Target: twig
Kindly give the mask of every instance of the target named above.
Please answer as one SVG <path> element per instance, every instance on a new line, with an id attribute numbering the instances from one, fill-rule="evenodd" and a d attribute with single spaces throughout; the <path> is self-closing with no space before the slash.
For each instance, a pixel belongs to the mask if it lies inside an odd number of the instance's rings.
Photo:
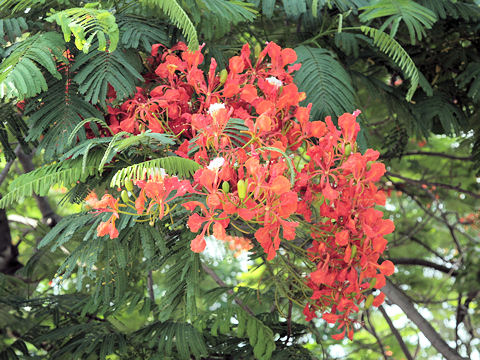
<path id="1" fill-rule="evenodd" d="M 445 273 L 449 275 L 456 276 L 458 275 L 458 272 L 455 270 L 446 266 L 432 262 L 427 260 L 415 258 L 389 258 L 389 260 L 393 262 L 396 265 L 418 265 L 426 267 L 432 268 L 441 272 Z"/>
<path id="2" fill-rule="evenodd" d="M 374 327 L 370 317 L 370 313 L 367 309 L 366 314 L 367 319 L 370 329 L 370 331 L 364 324 L 365 329 L 373 335 L 377 341 L 378 344 L 383 357 L 386 360 L 388 360 L 385 349 L 381 340 Z"/>
<path id="3" fill-rule="evenodd" d="M 426 319 L 418 312 L 404 292 L 398 288 L 387 279 L 386 285 L 382 289 L 382 290 L 391 302 L 399 306 L 405 314 L 418 328 L 438 351 L 448 360 L 465 360 L 455 350 L 451 348 Z"/>
<path id="4" fill-rule="evenodd" d="M 379 306 L 380 311 L 384 317 L 392 332 L 400 346 L 407 359 L 408 360 L 413 360 L 413 358 L 410 352 L 401 335 L 394 325 L 383 306 Z"/>
<path id="5" fill-rule="evenodd" d="M 152 270 L 149 270 L 147 278 L 147 285 L 149 296 L 151 300 L 154 304 L 155 301 L 155 298 L 153 286 L 153 279 Z"/>
<path id="6" fill-rule="evenodd" d="M 204 263 L 202 263 L 202 268 L 219 286 L 223 287 L 228 288 L 228 287 L 224 281 L 210 268 Z M 240 299 L 236 297 L 234 291 L 230 289 L 225 290 L 231 295 L 233 296 L 235 302 L 244 310 L 248 313 L 253 316 L 255 316 L 253 311 Z"/>
<path id="7" fill-rule="evenodd" d="M 385 171 L 385 176 L 389 176 L 401 179 L 409 183 L 417 185 L 423 185 L 441 187 L 447 189 L 452 190 L 469 195 L 475 198 L 480 199 L 480 194 L 477 194 L 471 191 L 460 188 L 460 187 L 442 183 L 434 182 L 430 182 L 421 180 L 417 180 L 405 177 L 401 175 L 392 173 L 388 171 L 386 173 Z"/>
<path id="8" fill-rule="evenodd" d="M 7 162 L 4 168 L 0 173 L 0 185 L 4 182 L 8 175 L 10 169 L 13 164 L 15 159 L 12 159 Z M 18 157 L 18 153 L 21 149 L 21 146 L 19 145 L 18 144 L 14 151 L 14 152 Z"/>
<path id="9" fill-rule="evenodd" d="M 453 160 L 468 161 L 472 161 L 474 157 L 470 156 L 459 156 L 447 154 L 439 152 L 419 151 L 413 151 L 411 152 L 405 152 L 401 154 L 402 157 L 407 156 L 425 156 L 438 157 L 445 158 Z"/>
<path id="10" fill-rule="evenodd" d="M 35 194 L 34 195 L 37 202 L 38 207 L 42 215 L 44 223 L 51 227 L 57 224 L 61 220 L 60 216 L 56 214 L 50 205 L 47 198 L 43 196 L 39 196 Z M 28 173 L 34 170 L 34 165 L 30 156 L 24 153 L 20 147 L 17 156 L 23 168 L 25 173 Z"/>
<path id="11" fill-rule="evenodd" d="M 435 152 L 425 152 L 420 151 L 416 152 L 406 152 L 402 154 L 402 158 L 404 156 L 415 156 L 419 155 L 424 156 L 428 156 L 441 157 L 450 159 L 455 160 L 469 161 L 473 159 L 472 156 L 459 156 L 451 155 L 443 153 Z"/>

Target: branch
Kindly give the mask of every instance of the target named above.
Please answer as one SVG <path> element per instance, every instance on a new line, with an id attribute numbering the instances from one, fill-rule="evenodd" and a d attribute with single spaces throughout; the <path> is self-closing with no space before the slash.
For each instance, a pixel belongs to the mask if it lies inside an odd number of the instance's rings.
<path id="1" fill-rule="evenodd" d="M 370 313 L 367 309 L 366 314 L 367 319 L 370 329 L 364 324 L 365 329 L 373 335 L 377 341 L 377 345 L 378 344 L 384 360 L 388 360 L 385 349 L 380 337 L 378 335 L 372 322 L 370 318 Z"/>
<path id="2" fill-rule="evenodd" d="M 408 178 L 401 175 L 392 173 L 388 171 L 386 171 L 385 176 L 389 176 L 401 179 L 409 183 L 417 185 L 424 185 L 440 187 L 447 189 L 452 190 L 469 195 L 475 198 L 480 199 L 480 194 L 477 194 L 468 190 L 463 189 L 457 186 L 455 186 L 447 184 L 435 182 L 430 182 Z"/>
<path id="3" fill-rule="evenodd" d="M 233 296 L 234 300 L 242 309 L 248 313 L 253 316 L 255 316 L 254 313 L 242 300 L 235 296 L 235 294 L 233 290 L 228 288 L 228 287 L 224 281 L 210 268 L 204 263 L 202 263 L 202 268 L 219 286 L 227 288 L 227 292 L 231 295 Z"/>
<path id="4" fill-rule="evenodd" d="M 0 185 L 4 182 L 7 177 L 8 174 L 10 169 L 14 162 L 14 159 L 12 159 L 7 162 L 3 170 L 1 171 L 0 176 Z M 18 156 L 19 151 L 21 150 L 21 146 L 19 145 L 18 144 L 14 151 L 14 153 Z"/>
<path id="5" fill-rule="evenodd" d="M 45 197 L 34 194 L 38 206 L 43 218 L 43 222 L 49 226 L 52 227 L 60 221 L 60 217 L 56 214 L 50 205 L 47 198 Z M 34 165 L 30 156 L 26 154 L 20 149 L 17 154 L 17 156 L 23 168 L 25 173 L 28 173 L 34 170 Z"/>
<path id="6" fill-rule="evenodd" d="M 393 303 L 399 306 L 405 314 L 419 329 L 436 349 L 448 360 L 467 360 L 461 357 L 458 353 L 449 346 L 426 319 L 417 311 L 405 293 L 389 281 L 391 280 L 387 280 L 386 285 L 381 289 L 389 299 Z"/>
<path id="7" fill-rule="evenodd" d="M 153 279 L 152 270 L 149 270 L 147 278 L 147 285 L 149 296 L 153 304 L 154 302 L 155 304 L 155 299 L 153 285 Z"/>
<path id="8" fill-rule="evenodd" d="M 469 161 L 473 160 L 473 156 L 459 156 L 451 155 L 443 153 L 435 152 L 426 152 L 418 151 L 416 152 L 406 152 L 402 154 L 402 158 L 404 156 L 417 156 L 415 155 L 428 156 L 441 157 L 450 159 L 455 160 Z"/>
<path id="9" fill-rule="evenodd" d="M 409 351 L 409 350 L 403 339 L 401 335 L 394 325 L 383 306 L 379 306 L 379 309 L 389 326 L 392 332 L 400 346 L 407 359 L 408 360 L 413 360 L 413 358 Z"/>
<path id="10" fill-rule="evenodd" d="M 455 270 L 446 266 L 432 262 L 427 260 L 415 258 L 390 258 L 389 260 L 393 262 L 396 265 L 416 265 L 428 267 L 453 276 L 457 276 L 458 274 L 459 273 Z"/>

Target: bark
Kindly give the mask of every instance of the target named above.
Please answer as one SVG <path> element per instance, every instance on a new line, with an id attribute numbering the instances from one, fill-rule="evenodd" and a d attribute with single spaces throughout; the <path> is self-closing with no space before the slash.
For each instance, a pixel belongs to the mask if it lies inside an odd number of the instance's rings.
<path id="1" fill-rule="evenodd" d="M 426 319 L 418 312 L 405 293 L 389 281 L 387 280 L 386 285 L 381 289 L 392 303 L 393 303 L 400 307 L 407 317 L 412 321 L 431 343 L 434 348 L 448 360 L 467 360 L 461 357 L 455 350 L 451 348 Z"/>
<path id="2" fill-rule="evenodd" d="M 42 221 L 50 227 L 54 227 L 60 220 L 60 218 L 54 211 L 48 201 L 47 197 L 41 196 L 35 194 L 33 195 L 36 200 L 39 209 L 42 214 Z M 30 155 L 25 154 L 20 148 L 17 154 L 17 156 L 23 168 L 25 173 L 29 173 L 35 169 Z"/>
<path id="3" fill-rule="evenodd" d="M 5 209 L 0 209 L 0 272 L 5 274 L 12 275 L 19 269 L 23 266 L 18 260 L 18 252 L 17 247 L 12 244 L 10 229 L 7 218 Z"/>

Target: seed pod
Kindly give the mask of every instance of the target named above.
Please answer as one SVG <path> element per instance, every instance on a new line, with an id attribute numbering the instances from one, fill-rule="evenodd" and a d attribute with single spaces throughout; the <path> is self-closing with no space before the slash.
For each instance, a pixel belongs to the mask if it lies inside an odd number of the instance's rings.
<path id="1" fill-rule="evenodd" d="M 223 181 L 222 185 L 222 189 L 224 192 L 225 193 L 229 193 L 230 189 L 230 187 L 229 182 L 225 181 Z"/>
<path id="2" fill-rule="evenodd" d="M 374 287 L 377 281 L 377 278 L 372 278 L 370 282 L 370 286 L 369 287 L 370 289 Z"/>
<path id="3" fill-rule="evenodd" d="M 374 296 L 373 294 L 369 294 L 365 302 L 365 309 L 366 309 L 370 308 L 374 300 Z"/>
<path id="4" fill-rule="evenodd" d="M 247 191 L 247 182 L 242 179 L 237 182 L 237 187 L 238 195 L 241 200 L 245 199 Z"/>
<path id="5" fill-rule="evenodd" d="M 125 190 L 124 189 L 121 193 L 121 197 L 124 203 L 128 203 L 129 201 L 129 196 L 127 191 Z"/>
<path id="6" fill-rule="evenodd" d="M 220 73 L 220 84 L 222 84 L 222 85 L 226 82 L 228 75 L 228 73 L 226 69 L 223 69 Z"/>
<path id="7" fill-rule="evenodd" d="M 346 144 L 345 149 L 345 155 L 348 156 L 351 154 L 352 149 L 350 144 Z"/>
<path id="8" fill-rule="evenodd" d="M 355 245 L 353 245 L 351 251 L 351 259 L 352 259 L 356 256 L 357 252 L 357 246 Z"/>
<path id="9" fill-rule="evenodd" d="M 133 182 L 131 180 L 127 180 L 126 182 L 125 180 L 125 186 L 126 190 L 131 192 L 133 189 Z"/>
<path id="10" fill-rule="evenodd" d="M 258 43 L 256 43 L 254 47 L 254 54 L 255 58 L 258 58 L 259 54 L 260 56 L 261 50 L 261 45 Z"/>

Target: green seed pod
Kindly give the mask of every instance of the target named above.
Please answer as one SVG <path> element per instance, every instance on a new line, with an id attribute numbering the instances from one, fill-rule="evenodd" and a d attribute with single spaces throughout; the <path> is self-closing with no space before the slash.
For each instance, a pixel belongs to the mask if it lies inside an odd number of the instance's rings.
<path id="1" fill-rule="evenodd" d="M 223 181 L 222 185 L 222 189 L 226 194 L 229 193 L 230 189 L 230 187 L 229 182 L 225 181 Z"/>
<path id="2" fill-rule="evenodd" d="M 365 309 L 366 309 L 370 308 L 374 300 L 374 296 L 373 294 L 369 294 L 365 302 Z"/>
<path id="3" fill-rule="evenodd" d="M 258 43 L 256 43 L 254 47 L 254 54 L 255 58 L 258 58 L 259 54 L 260 56 L 261 50 L 261 45 Z"/>
<path id="4" fill-rule="evenodd" d="M 378 278 L 372 278 L 370 282 L 370 284 L 369 288 L 371 289 L 376 285 L 377 279 Z"/>
<path id="5" fill-rule="evenodd" d="M 226 82 L 228 75 L 228 73 L 226 69 L 223 69 L 220 73 L 220 84 L 222 85 Z"/>
<path id="6" fill-rule="evenodd" d="M 345 155 L 348 156 L 351 154 L 352 149 L 350 144 L 347 144 L 345 147 Z"/>
<path id="7" fill-rule="evenodd" d="M 357 246 L 355 245 L 352 246 L 351 255 L 351 259 L 352 259 L 356 256 L 357 252 Z"/>
<path id="8" fill-rule="evenodd" d="M 237 182 L 237 187 L 238 195 L 241 200 L 245 199 L 247 191 L 247 182 L 242 179 Z"/>
<path id="9" fill-rule="evenodd" d="M 121 197 L 124 203 L 128 203 L 129 201 L 129 196 L 127 191 L 125 190 L 124 189 L 121 193 Z"/>
<path id="10" fill-rule="evenodd" d="M 126 182 L 125 180 L 125 186 L 126 190 L 131 192 L 133 189 L 133 182 L 131 180 L 127 180 Z"/>

